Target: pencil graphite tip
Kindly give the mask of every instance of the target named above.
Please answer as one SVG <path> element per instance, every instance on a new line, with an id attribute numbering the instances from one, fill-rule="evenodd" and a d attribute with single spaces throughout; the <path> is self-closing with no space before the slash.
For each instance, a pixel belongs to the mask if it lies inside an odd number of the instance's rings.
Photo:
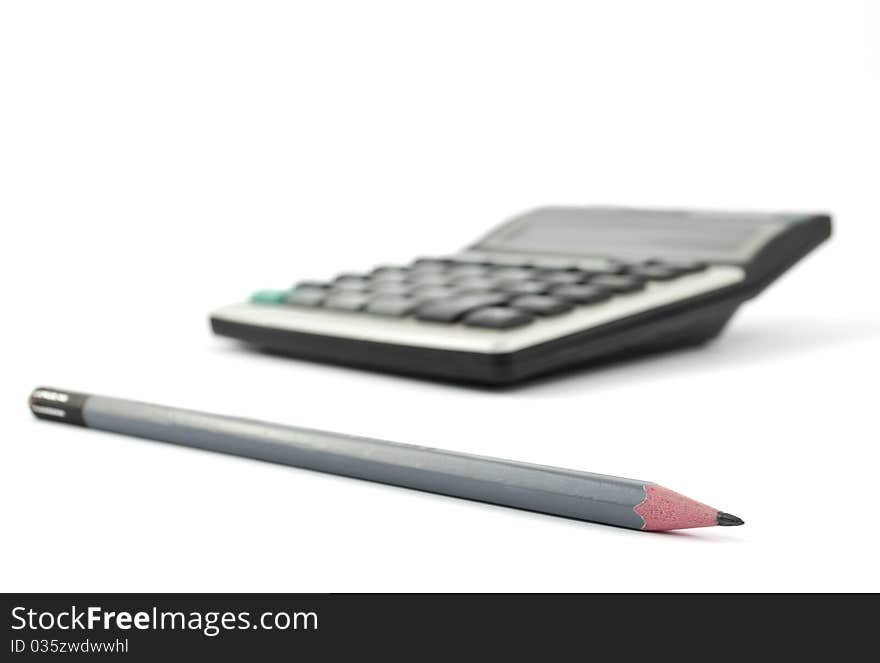
<path id="1" fill-rule="evenodd" d="M 720 526 L 736 526 L 743 525 L 744 521 L 740 518 L 734 515 L 724 512 L 719 511 L 716 516 L 717 524 Z"/>

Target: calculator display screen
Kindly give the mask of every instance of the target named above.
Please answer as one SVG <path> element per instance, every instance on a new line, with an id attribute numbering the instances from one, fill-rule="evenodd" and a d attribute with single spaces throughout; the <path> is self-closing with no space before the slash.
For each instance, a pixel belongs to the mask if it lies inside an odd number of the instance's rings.
<path id="1" fill-rule="evenodd" d="M 785 216 L 747 213 L 717 213 L 662 211 L 646 211 L 611 208 L 604 209 L 544 208 L 514 219 L 491 234 L 475 247 L 479 249 L 528 253 L 589 256 L 614 256 L 628 258 L 698 258 L 706 260 L 738 262 L 746 260 L 787 223 Z"/>

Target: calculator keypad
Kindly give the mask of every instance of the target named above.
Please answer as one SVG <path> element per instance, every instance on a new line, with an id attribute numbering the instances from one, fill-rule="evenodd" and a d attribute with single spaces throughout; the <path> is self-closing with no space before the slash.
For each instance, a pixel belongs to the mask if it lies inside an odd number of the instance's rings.
<path id="1" fill-rule="evenodd" d="M 450 324 L 459 323 L 469 327 L 495 329 L 512 329 L 530 324 L 538 319 L 565 314 L 577 308 L 592 306 L 616 296 L 624 296 L 643 290 L 651 281 L 664 282 L 707 269 L 704 263 L 676 263 L 656 260 L 629 264 L 615 261 L 600 269 L 580 269 L 576 265 L 552 264 L 499 264 L 448 259 L 422 258 L 407 266 L 381 266 L 366 274 L 346 272 L 327 282 L 304 281 L 288 291 L 259 291 L 250 300 L 255 304 L 353 312 L 363 315 L 409 318 L 432 323 Z"/>

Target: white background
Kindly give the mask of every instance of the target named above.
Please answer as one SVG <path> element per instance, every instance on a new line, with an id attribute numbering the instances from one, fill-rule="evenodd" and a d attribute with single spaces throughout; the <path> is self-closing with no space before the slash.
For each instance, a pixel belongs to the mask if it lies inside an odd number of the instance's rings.
<path id="1" fill-rule="evenodd" d="M 372 590 L 879 590 L 877 515 L 880 214 L 880 11 L 876 3 L 835 2 L 188 2 L 5 2 L 0 9 L 0 222 L 2 226 L 2 355 L 0 359 L 0 590 L 354 591 Z M 738 314 L 722 338 L 708 347 L 559 377 L 508 392 L 485 391 L 261 356 L 209 334 L 207 311 L 245 298 L 251 290 L 458 249 L 506 217 L 545 203 L 832 210 L 835 237 Z M 746 527 L 654 535 L 537 515 L 36 421 L 25 408 L 27 395 L 38 383 L 655 481 L 746 518 Z"/>

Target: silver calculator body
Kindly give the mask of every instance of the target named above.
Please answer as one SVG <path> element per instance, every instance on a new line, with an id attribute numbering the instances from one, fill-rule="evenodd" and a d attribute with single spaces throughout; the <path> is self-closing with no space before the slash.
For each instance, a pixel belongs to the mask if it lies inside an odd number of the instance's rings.
<path id="1" fill-rule="evenodd" d="M 437 379 L 500 385 L 511 384 L 555 371 L 672 348 L 704 343 L 719 333 L 742 302 L 756 294 L 831 234 L 831 218 L 824 213 L 771 213 L 633 209 L 612 207 L 543 207 L 510 219 L 459 253 L 415 260 L 405 265 L 382 265 L 363 273 L 343 273 L 327 281 L 300 280 L 292 286 L 254 292 L 250 300 L 215 310 L 210 317 L 214 332 L 268 351 L 300 358 Z"/>

